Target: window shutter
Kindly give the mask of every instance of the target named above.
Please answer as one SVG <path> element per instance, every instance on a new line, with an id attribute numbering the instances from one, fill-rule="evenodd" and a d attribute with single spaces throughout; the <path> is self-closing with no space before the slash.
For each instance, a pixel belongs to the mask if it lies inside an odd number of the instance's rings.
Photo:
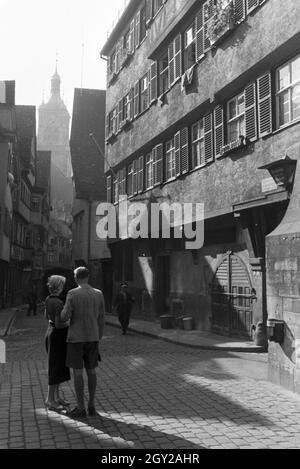
<path id="1" fill-rule="evenodd" d="M 138 193 L 143 192 L 144 188 L 144 158 L 142 155 L 138 160 Z"/>
<path id="2" fill-rule="evenodd" d="M 212 161 L 213 161 L 213 139 L 212 118 L 212 112 L 204 117 L 204 136 L 205 156 L 205 162 L 206 164 Z"/>
<path id="3" fill-rule="evenodd" d="M 174 137 L 174 143 L 175 151 L 174 149 L 175 157 L 175 166 L 176 176 L 180 176 L 181 172 L 181 168 L 180 149 L 180 131 L 176 133 Z"/>
<path id="4" fill-rule="evenodd" d="M 134 116 L 134 89 L 133 87 L 130 91 L 130 111 L 129 116 L 131 121 L 133 120 Z"/>
<path id="5" fill-rule="evenodd" d="M 119 41 L 117 46 L 119 51 L 119 69 L 121 69 L 123 67 L 124 61 L 126 57 L 124 49 L 124 39 L 123 35 L 120 41 Z"/>
<path id="6" fill-rule="evenodd" d="M 151 23 L 153 16 L 153 0 L 146 0 L 146 26 L 149 26 L 150 22 Z"/>
<path id="7" fill-rule="evenodd" d="M 235 23 L 239 23 L 243 21 L 245 19 L 246 13 L 246 0 L 234 0 L 234 11 Z"/>
<path id="8" fill-rule="evenodd" d="M 257 80 L 258 88 L 258 109 L 259 137 L 262 137 L 271 133 L 272 131 L 272 100 L 271 73 L 267 73 L 261 77 Z"/>
<path id="9" fill-rule="evenodd" d="M 213 16 L 214 12 L 214 0 L 207 0 L 203 5 L 203 11 L 204 31 L 204 52 L 208 51 L 210 49 L 211 45 L 210 40 L 208 34 L 208 28 L 209 22 Z"/>
<path id="10" fill-rule="evenodd" d="M 117 131 L 119 131 L 121 130 L 121 126 L 123 121 L 123 99 L 120 99 L 118 103 L 118 109 L 117 126 Z"/>
<path id="11" fill-rule="evenodd" d="M 260 2 L 258 1 L 260 0 L 246 0 L 247 8 L 247 14 L 251 13 L 254 10 L 258 7 Z"/>
<path id="12" fill-rule="evenodd" d="M 203 12 L 203 6 L 201 6 L 201 8 L 197 14 L 196 17 L 196 61 L 200 61 L 202 59 L 204 55 L 204 33 Z"/>
<path id="13" fill-rule="evenodd" d="M 106 116 L 106 131 L 105 136 L 106 134 L 106 140 L 109 136 L 110 124 L 110 114 L 109 112 Z"/>
<path id="14" fill-rule="evenodd" d="M 189 170 L 189 150 L 188 131 L 188 127 L 185 127 L 185 128 L 181 130 L 181 136 L 180 140 L 181 146 L 181 170 L 182 174 L 186 174 Z"/>
<path id="15" fill-rule="evenodd" d="M 174 83 L 175 75 L 175 69 L 174 64 L 175 60 L 174 55 L 174 42 L 173 42 L 169 45 L 168 49 L 168 53 L 169 69 L 169 86 L 170 86 Z"/>
<path id="16" fill-rule="evenodd" d="M 135 45 L 135 20 L 133 19 L 130 24 L 130 30 L 129 35 L 130 33 L 130 38 L 129 53 L 132 54 L 134 53 Z"/>
<path id="17" fill-rule="evenodd" d="M 252 83 L 245 88 L 245 127 L 246 137 L 252 142 L 257 140 L 257 120 L 256 97 L 256 84 Z"/>
<path id="18" fill-rule="evenodd" d="M 137 182 L 138 174 L 138 160 L 135 160 L 133 163 L 133 193 L 134 195 L 137 194 L 138 188 L 138 180 Z"/>
<path id="19" fill-rule="evenodd" d="M 137 81 L 134 86 L 134 118 L 137 117 L 140 111 L 140 98 L 139 85 L 139 81 Z"/>
<path id="20" fill-rule="evenodd" d="M 214 110 L 214 139 L 215 157 L 218 158 L 222 156 L 222 148 L 224 144 L 224 115 L 223 106 L 218 105 Z"/>
<path id="21" fill-rule="evenodd" d="M 157 98 L 158 94 L 158 75 L 157 77 L 158 71 L 158 66 L 156 61 L 152 63 L 150 69 L 150 103 L 154 102 Z"/>
<path id="22" fill-rule="evenodd" d="M 111 56 L 108 56 L 107 67 L 107 82 L 109 83 L 111 79 Z"/>
<path id="23" fill-rule="evenodd" d="M 182 41 L 181 34 L 180 34 L 175 38 L 174 45 L 174 50 L 175 70 L 175 75 L 174 79 L 176 80 L 181 77 L 182 73 Z"/>
<path id="24" fill-rule="evenodd" d="M 160 144 L 155 147 L 155 168 L 154 181 L 155 185 L 160 184 L 162 183 L 163 179 L 163 146 L 164 145 Z"/>
<path id="25" fill-rule="evenodd" d="M 140 29 L 141 13 L 140 11 L 136 14 L 135 19 L 135 48 L 139 48 L 138 47 L 140 43 Z"/>
<path id="26" fill-rule="evenodd" d="M 107 176 L 107 202 L 110 203 L 112 202 L 112 176 L 110 175 L 111 176 Z"/>
<path id="27" fill-rule="evenodd" d="M 116 58 L 115 59 L 115 72 L 116 74 L 119 73 L 120 69 L 120 54 L 119 43 L 117 43 L 115 49 Z"/>

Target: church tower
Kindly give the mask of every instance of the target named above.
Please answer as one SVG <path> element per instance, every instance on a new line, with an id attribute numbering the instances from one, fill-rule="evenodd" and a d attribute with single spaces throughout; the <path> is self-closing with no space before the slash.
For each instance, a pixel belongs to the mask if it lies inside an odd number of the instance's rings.
<path id="1" fill-rule="evenodd" d="M 71 212 L 73 197 L 72 171 L 70 150 L 69 143 L 69 136 L 70 116 L 66 106 L 61 96 L 61 80 L 57 70 L 57 64 L 55 72 L 51 79 L 51 93 L 48 102 L 40 104 L 38 111 L 38 138 L 37 140 L 38 150 L 51 151 L 51 200 L 54 211 L 62 212 L 69 216 Z"/>

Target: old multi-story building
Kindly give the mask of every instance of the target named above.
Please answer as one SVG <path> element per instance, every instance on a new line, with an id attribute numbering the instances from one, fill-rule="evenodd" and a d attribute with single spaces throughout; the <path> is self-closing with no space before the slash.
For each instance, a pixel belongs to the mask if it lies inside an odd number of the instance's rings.
<path id="1" fill-rule="evenodd" d="M 103 289 L 107 307 L 110 310 L 112 292 L 111 265 L 111 255 L 105 240 L 98 239 L 96 234 L 97 208 L 101 201 L 106 201 L 106 179 L 104 173 L 105 135 L 105 91 L 90 89 L 75 89 L 74 97 L 70 144 L 72 161 L 74 186 L 73 217 L 72 232 L 72 250 L 73 266 L 87 265 L 90 271 L 90 282 L 94 287 Z"/>
<path id="2" fill-rule="evenodd" d="M 7 305 L 9 293 L 10 271 L 9 267 L 11 244 L 11 237 L 12 215 L 13 210 L 12 203 L 12 191 L 14 186 L 13 169 L 13 145 L 16 139 L 16 122 L 14 104 L 15 82 L 11 81 L 4 81 L 0 83 L 0 178 L 0 308 Z"/>
<path id="3" fill-rule="evenodd" d="M 150 318 L 165 312 L 191 315 L 199 329 L 212 330 L 231 335 L 252 336 L 253 326 L 270 318 L 284 319 L 286 335 L 282 344 L 270 343 L 270 372 L 272 379 L 283 380 L 293 389 L 299 387 L 300 294 L 299 289 L 299 169 L 292 160 L 299 160 L 300 84 L 300 4 L 291 0 L 167 0 L 131 0 L 102 48 L 101 54 L 108 59 L 106 154 L 113 173 L 107 165 L 108 199 L 118 205 L 120 194 L 146 203 L 157 202 L 204 203 L 204 246 L 200 249 L 187 249 L 186 239 L 179 236 L 177 226 L 173 226 L 170 239 L 124 239 L 112 245 L 116 280 L 123 278 L 128 280 L 138 300 L 136 304 L 140 314 Z M 180 228 L 187 238 L 187 226 L 183 222 Z M 195 229 L 198 220 L 192 217 Z"/>

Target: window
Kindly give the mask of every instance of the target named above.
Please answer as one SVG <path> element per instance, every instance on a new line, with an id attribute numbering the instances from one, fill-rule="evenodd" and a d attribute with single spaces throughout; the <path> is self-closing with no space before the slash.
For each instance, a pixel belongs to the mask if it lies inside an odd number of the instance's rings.
<path id="1" fill-rule="evenodd" d="M 187 71 L 191 66 L 195 64 L 196 60 L 196 46 L 195 42 L 196 34 L 195 36 L 196 29 L 195 22 L 193 22 L 191 26 L 185 31 L 184 36 L 184 71 Z"/>
<path id="2" fill-rule="evenodd" d="M 146 36 L 146 9 L 145 7 L 141 9 L 140 14 L 140 43 Z"/>
<path id="3" fill-rule="evenodd" d="M 149 97 L 148 78 L 148 74 L 146 74 L 140 81 L 140 108 L 141 112 L 145 111 L 149 106 Z"/>
<path id="4" fill-rule="evenodd" d="M 168 52 L 166 51 L 165 53 L 159 61 L 159 94 L 161 95 L 165 93 L 168 89 L 169 85 L 169 67 L 168 56 Z"/>
<path id="5" fill-rule="evenodd" d="M 114 177 L 113 186 L 113 201 L 116 205 L 119 201 L 119 173 Z"/>
<path id="6" fill-rule="evenodd" d="M 152 152 L 147 155 L 146 156 L 146 189 L 149 189 L 153 187 L 154 185 L 154 180 L 153 161 L 153 156 Z"/>
<path id="7" fill-rule="evenodd" d="M 112 202 L 112 176 L 110 175 L 108 176 L 107 177 L 107 202 L 110 203 Z"/>
<path id="8" fill-rule="evenodd" d="M 202 119 L 196 123 L 192 127 L 192 167 L 195 168 L 205 165 L 205 144 L 204 135 L 205 137 L 204 130 L 204 120 Z"/>
<path id="9" fill-rule="evenodd" d="M 231 100 L 227 105 L 227 114 L 228 118 L 227 125 L 227 136 L 228 142 L 233 142 L 238 140 L 240 136 L 245 136 L 245 101 L 244 92 Z"/>
<path id="10" fill-rule="evenodd" d="M 115 51 L 111 54 L 110 59 L 109 68 L 110 74 L 114 74 L 116 71 L 116 51 Z"/>
<path id="11" fill-rule="evenodd" d="M 181 77 L 182 73 L 182 46 L 181 33 L 171 43 L 168 48 L 169 73 L 169 85 L 171 86 Z"/>
<path id="12" fill-rule="evenodd" d="M 277 127 L 279 128 L 300 118 L 300 55 L 277 70 L 276 75 L 276 95 L 277 117 Z"/>
<path id="13" fill-rule="evenodd" d="M 137 171 L 136 169 L 137 163 L 135 160 L 133 163 L 129 165 L 127 172 L 127 191 L 128 197 L 130 197 L 137 193 Z"/>
<path id="14" fill-rule="evenodd" d="M 174 138 L 172 139 L 166 143 L 166 179 L 167 181 L 172 179 L 175 178 L 176 174 L 175 153 L 175 149 Z"/>
<path id="15" fill-rule="evenodd" d="M 123 104 L 123 117 L 124 121 L 129 121 L 131 118 L 131 106 L 132 98 L 131 100 L 132 93 L 130 92 L 124 97 Z"/>
<path id="16" fill-rule="evenodd" d="M 31 210 L 34 212 L 39 212 L 40 210 L 40 201 L 39 197 L 32 197 L 31 204 Z"/>

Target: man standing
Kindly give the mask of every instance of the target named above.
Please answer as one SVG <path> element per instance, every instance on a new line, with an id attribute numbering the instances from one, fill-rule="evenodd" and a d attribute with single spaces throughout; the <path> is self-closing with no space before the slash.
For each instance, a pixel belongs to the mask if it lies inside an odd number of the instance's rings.
<path id="1" fill-rule="evenodd" d="M 95 401 L 95 397 L 97 382 L 96 370 L 100 357 L 98 347 L 103 334 L 105 306 L 102 291 L 93 288 L 88 284 L 89 272 L 87 268 L 81 267 L 74 270 L 74 277 L 78 287 L 69 291 L 66 299 L 66 303 L 61 313 L 61 317 L 62 321 L 70 321 L 67 339 L 67 351 L 66 366 L 73 369 L 75 390 L 77 401 L 77 406 L 67 414 L 73 418 L 81 418 L 86 417 L 86 412 L 84 402 L 84 390 L 83 367 L 85 367 L 88 379 L 88 389 L 89 393 L 88 412 L 90 416 L 96 416 Z"/>
<path id="2" fill-rule="evenodd" d="M 114 306 L 115 306 L 121 326 L 123 335 L 125 335 L 128 327 L 131 313 L 132 305 L 134 303 L 134 299 L 128 290 L 128 285 L 126 282 L 122 282 L 120 290 L 116 297 Z"/>

